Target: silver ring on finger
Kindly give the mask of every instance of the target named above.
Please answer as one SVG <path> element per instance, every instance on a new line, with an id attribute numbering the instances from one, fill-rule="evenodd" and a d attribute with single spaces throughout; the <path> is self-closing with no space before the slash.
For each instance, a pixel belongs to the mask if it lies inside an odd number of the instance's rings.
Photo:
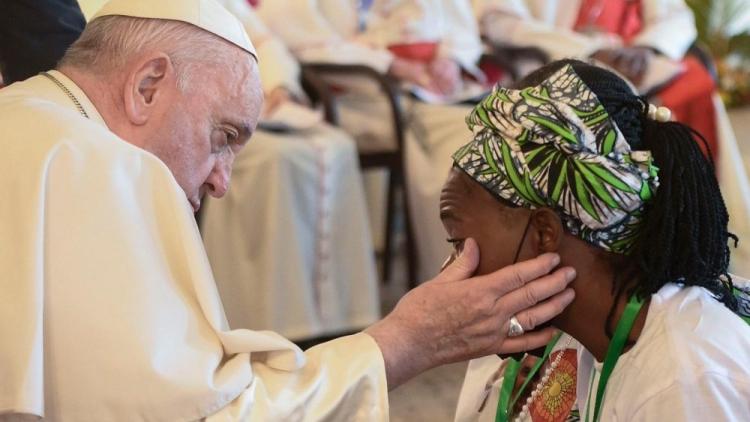
<path id="1" fill-rule="evenodd" d="M 510 337 L 515 337 L 524 334 L 524 330 L 522 326 L 516 317 L 517 316 L 510 317 L 509 324 L 508 332 L 507 336 Z"/>

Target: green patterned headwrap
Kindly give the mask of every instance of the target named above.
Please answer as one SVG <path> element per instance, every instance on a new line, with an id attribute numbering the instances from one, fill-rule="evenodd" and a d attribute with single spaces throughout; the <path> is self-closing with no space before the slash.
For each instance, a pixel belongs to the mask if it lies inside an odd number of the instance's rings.
<path id="1" fill-rule="evenodd" d="M 519 90 L 497 87 L 467 116 L 467 124 L 474 133 L 474 140 L 457 151 L 453 156 L 457 166 L 495 195 L 517 206 L 529 208 L 548 207 L 556 210 L 569 232 L 594 245 L 611 252 L 627 254 L 638 236 L 643 206 L 654 194 L 658 185 L 658 173 L 649 151 L 633 151 L 601 103 L 569 64 L 536 86 Z"/>

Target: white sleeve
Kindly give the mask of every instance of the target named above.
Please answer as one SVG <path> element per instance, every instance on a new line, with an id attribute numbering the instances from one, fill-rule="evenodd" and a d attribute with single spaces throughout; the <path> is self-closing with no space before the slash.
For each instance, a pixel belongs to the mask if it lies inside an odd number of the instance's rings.
<path id="1" fill-rule="evenodd" d="M 443 28 L 439 51 L 439 56 L 453 58 L 466 70 L 472 73 L 478 73 L 477 64 L 481 56 L 483 49 L 479 31 L 473 11 L 468 1 L 459 2 L 448 0 L 441 1 Z"/>
<path id="2" fill-rule="evenodd" d="M 374 340 L 368 334 L 360 333 L 321 344 L 310 349 L 305 353 L 306 363 L 304 367 L 292 372 L 281 371 L 261 362 L 253 362 L 254 380 L 246 390 L 228 406 L 206 419 L 206 422 L 253 421 L 387 421 L 389 413 L 388 394 L 385 379 L 385 370 L 381 352 Z"/>
<path id="3" fill-rule="evenodd" d="M 646 0 L 642 2 L 643 12 L 643 28 L 631 44 L 651 47 L 673 60 L 681 59 L 695 40 L 697 35 L 693 14 L 683 0 Z"/>
<path id="4" fill-rule="evenodd" d="M 623 420 L 634 421 L 693 421 L 697 422 L 712 421 L 734 421 L 749 420 L 750 416 L 750 385 L 731 379 L 731 375 L 709 373 L 704 374 L 689 382 L 677 382 L 648 399 Z"/>
<path id="5" fill-rule="evenodd" d="M 383 73 L 387 72 L 393 59 L 392 55 L 386 49 L 372 46 L 358 40 L 351 34 L 344 34 L 337 32 L 332 23 L 327 19 L 318 0 L 269 0 L 261 3 L 258 12 L 264 21 L 276 35 L 280 37 L 299 60 L 303 62 L 316 62 L 346 64 L 362 64 L 370 66 Z"/>
<path id="6" fill-rule="evenodd" d="M 520 46 L 531 46 L 539 48 L 546 52 L 552 59 L 557 59 L 569 57 L 587 57 L 602 48 L 613 47 L 617 45 L 612 37 L 592 37 L 575 32 L 572 28 L 556 27 L 554 23 L 545 21 L 535 16 L 523 0 L 497 0 L 491 3 L 486 0 L 475 0 L 475 9 L 480 17 L 480 32 L 494 43 L 503 43 Z"/>

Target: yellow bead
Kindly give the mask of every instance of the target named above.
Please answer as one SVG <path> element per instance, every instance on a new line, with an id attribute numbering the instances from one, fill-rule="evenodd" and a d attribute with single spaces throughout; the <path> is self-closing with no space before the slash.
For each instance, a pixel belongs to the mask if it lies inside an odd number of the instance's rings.
<path id="1" fill-rule="evenodd" d="M 657 111 L 656 112 L 656 120 L 660 122 L 667 122 L 671 120 L 671 111 L 669 108 L 665 107 L 658 107 Z"/>

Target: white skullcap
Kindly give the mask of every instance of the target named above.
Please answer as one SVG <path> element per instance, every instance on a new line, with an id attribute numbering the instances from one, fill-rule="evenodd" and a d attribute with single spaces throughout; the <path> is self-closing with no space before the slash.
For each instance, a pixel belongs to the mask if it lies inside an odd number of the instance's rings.
<path id="1" fill-rule="evenodd" d="M 220 37 L 232 43 L 250 53 L 257 61 L 257 53 L 243 26 L 237 18 L 214 0 L 111 0 L 104 5 L 91 20 L 105 16 L 125 16 L 141 18 L 173 20 L 191 24 Z"/>

